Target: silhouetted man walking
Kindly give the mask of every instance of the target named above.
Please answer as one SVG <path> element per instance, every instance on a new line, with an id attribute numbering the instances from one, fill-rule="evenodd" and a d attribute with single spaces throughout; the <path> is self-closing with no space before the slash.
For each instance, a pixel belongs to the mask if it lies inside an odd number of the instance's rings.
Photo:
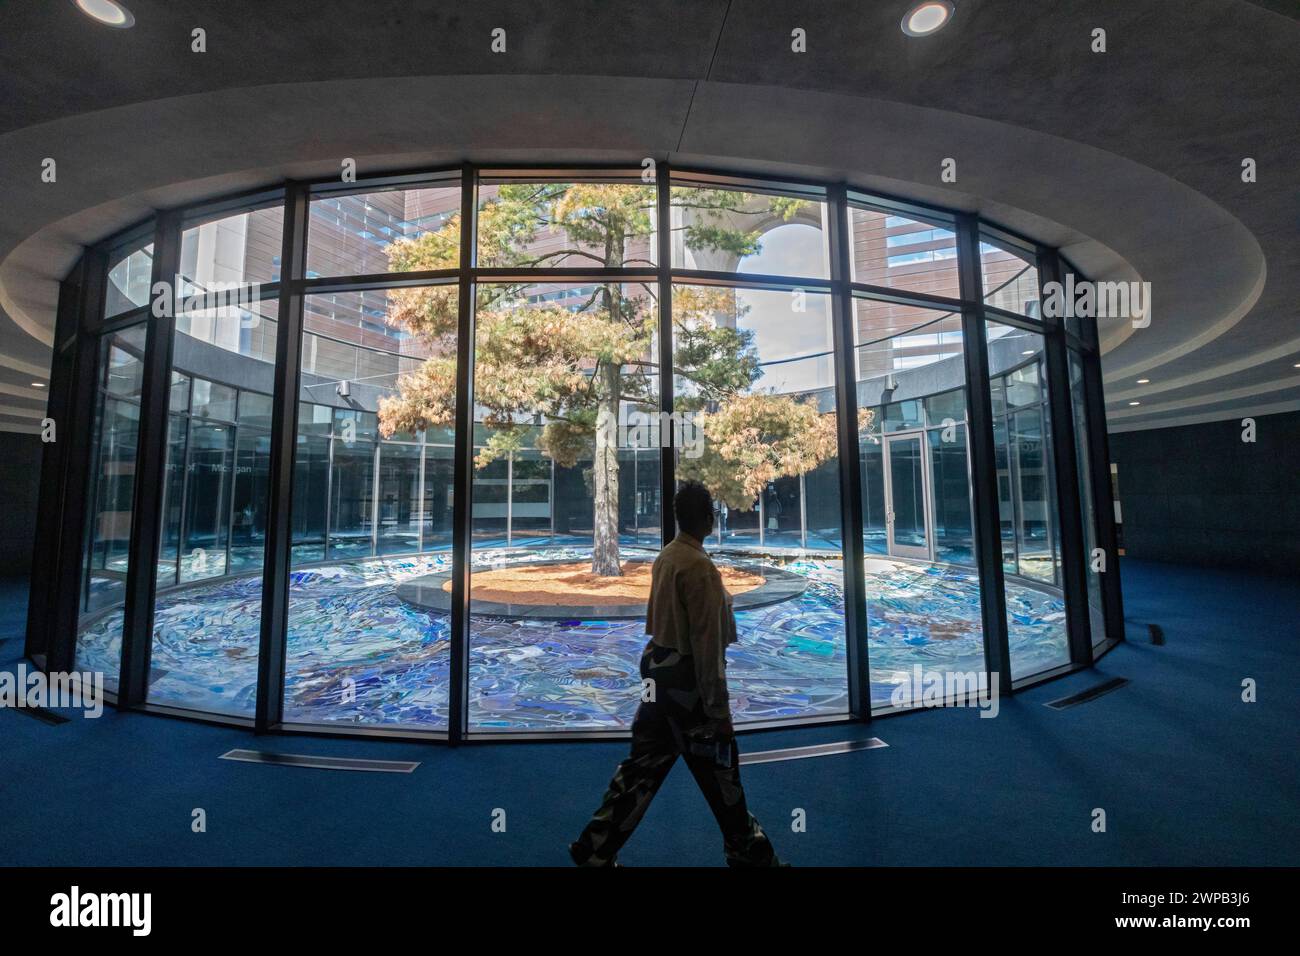
<path id="1" fill-rule="evenodd" d="M 725 857 L 731 866 L 780 866 L 771 843 L 747 808 L 739 773 L 739 755 L 733 731 L 725 672 L 725 648 L 737 639 L 730 597 L 702 544 L 714 528 L 713 501 L 705 486 L 692 481 L 680 487 L 673 502 L 679 532 L 654 562 L 646 625 L 650 638 L 641 657 L 640 672 L 649 689 L 633 721 L 631 754 L 617 768 L 601 805 L 569 852 L 577 865 L 614 866 L 617 853 L 629 838 L 680 754 L 685 760 L 723 832 Z"/>

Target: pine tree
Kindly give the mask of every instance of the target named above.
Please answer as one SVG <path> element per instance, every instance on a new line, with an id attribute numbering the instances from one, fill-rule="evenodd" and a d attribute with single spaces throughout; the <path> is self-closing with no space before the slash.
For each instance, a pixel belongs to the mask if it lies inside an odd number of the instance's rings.
<path id="1" fill-rule="evenodd" d="M 575 306 L 523 302 L 521 285 L 482 284 L 476 293 L 474 399 L 490 435 L 474 460 L 478 469 L 520 450 L 539 423 L 536 447 L 563 468 L 589 459 L 594 522 L 592 572 L 604 576 L 620 576 L 618 433 L 620 407 L 657 411 L 656 290 L 653 284 L 605 282 Z M 731 288 L 676 286 L 673 294 L 674 366 L 678 395 L 676 411 L 691 413 L 704 436 L 703 455 L 679 461 L 679 475 L 700 480 L 729 508 L 746 511 L 770 481 L 808 472 L 836 454 L 835 416 L 819 412 L 811 400 L 750 390 L 761 374 L 752 331 L 736 327 L 744 311 Z M 478 218 L 478 257 L 482 267 L 535 267 L 559 264 L 617 268 L 651 265 L 633 254 L 651 246 L 656 188 L 624 184 L 509 184 L 481 206 Z M 457 287 L 434 286 L 391 291 L 387 323 L 414 336 L 429 356 L 415 371 L 398 379 L 396 393 L 379 401 L 382 436 L 452 424 L 454 414 Z M 732 191 L 681 187 L 674 190 L 673 204 L 691 210 L 681 232 L 686 249 L 721 251 L 738 258 L 760 250 L 760 231 L 736 226 L 748 216 L 792 218 L 802 201 Z M 392 271 L 456 268 L 461 224 L 457 215 L 437 231 L 396 241 L 387 248 Z"/>

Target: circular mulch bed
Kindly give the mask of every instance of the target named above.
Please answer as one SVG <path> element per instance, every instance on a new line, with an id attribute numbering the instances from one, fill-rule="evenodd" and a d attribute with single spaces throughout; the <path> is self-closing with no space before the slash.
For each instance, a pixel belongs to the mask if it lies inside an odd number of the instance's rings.
<path id="1" fill-rule="evenodd" d="M 625 561 L 621 578 L 592 575 L 588 561 L 565 560 L 523 563 L 472 573 L 471 615 L 558 620 L 629 618 L 644 617 L 649 592 L 651 561 Z M 719 563 L 718 567 L 736 610 L 777 603 L 801 594 L 809 584 L 804 577 L 774 567 Z M 396 586 L 398 598 L 421 609 L 449 612 L 451 607 L 451 573 L 443 572 L 412 579 Z"/>

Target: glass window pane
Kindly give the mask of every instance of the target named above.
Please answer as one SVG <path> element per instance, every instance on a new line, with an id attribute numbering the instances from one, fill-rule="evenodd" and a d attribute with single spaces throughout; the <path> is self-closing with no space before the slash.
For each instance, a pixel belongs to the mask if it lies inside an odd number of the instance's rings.
<path id="1" fill-rule="evenodd" d="M 422 491 L 422 547 L 429 550 L 450 548 L 452 543 L 452 514 L 454 478 L 453 471 L 454 449 L 450 442 L 433 443 L 431 434 L 427 434 L 423 465 L 424 471 Z"/>
<path id="2" fill-rule="evenodd" d="M 374 553 L 374 494 L 375 442 L 348 436 L 347 430 L 337 431 L 331 474 L 330 517 L 328 555 L 337 558 L 368 557 Z"/>
<path id="3" fill-rule="evenodd" d="M 109 255 L 104 313 L 106 319 L 148 304 L 150 299 L 153 247 L 151 239 L 140 239 L 120 249 L 111 251 Z"/>
<path id="4" fill-rule="evenodd" d="M 1032 259 L 1025 254 L 985 237 L 981 237 L 980 256 L 985 303 L 1006 311 L 1036 318 L 1041 317 L 1038 270 Z"/>
<path id="5" fill-rule="evenodd" d="M 248 391 L 241 391 L 238 398 L 238 415 L 241 425 L 245 423 L 266 429 L 271 428 L 271 420 L 273 403 L 272 396 Z"/>
<path id="6" fill-rule="evenodd" d="M 271 453 L 270 428 L 253 421 L 240 421 L 235 449 L 235 467 L 232 494 L 229 567 L 231 575 L 252 569 L 261 569 L 265 548 Z"/>
<path id="7" fill-rule="evenodd" d="M 455 403 L 457 290 L 454 284 L 360 293 L 311 295 L 306 297 L 291 526 L 293 539 L 284 706 L 286 722 L 315 724 L 447 729 L 449 606 L 433 609 L 408 600 L 407 586 L 451 571 L 452 431 Z"/>
<path id="8" fill-rule="evenodd" d="M 145 328 L 143 324 L 100 337 L 97 357 L 102 372 L 94 400 L 93 446 L 87 495 L 88 502 L 76 658 L 77 669 L 102 672 L 106 690 L 117 691 L 126 579 L 129 567 L 135 472 L 140 412 L 138 401 L 139 367 L 145 348 Z"/>
<path id="9" fill-rule="evenodd" d="M 1044 393 L 1040 383 L 1040 363 L 1036 361 L 1021 366 L 1005 376 L 1005 398 L 1007 405 L 1013 408 L 1038 405 L 1044 399 Z M 1034 355 L 1034 349 L 1024 349 L 1021 354 L 1026 357 Z"/>
<path id="10" fill-rule="evenodd" d="M 303 403 L 299 408 L 299 430 L 296 442 L 291 522 L 291 564 L 297 566 L 325 560 L 325 530 L 328 511 L 331 442 L 329 427 L 332 416 L 329 407 Z"/>
<path id="11" fill-rule="evenodd" d="M 830 274 L 825 235 L 826 204 L 820 200 L 712 187 L 676 186 L 672 188 L 672 266 L 677 268 L 826 279 Z"/>
<path id="12" fill-rule="evenodd" d="M 738 603 L 749 593 L 758 605 L 736 611 L 739 642 L 728 655 L 728 679 L 736 722 L 844 713 L 847 703 L 843 586 L 843 540 L 840 520 L 838 433 L 830 302 L 824 294 L 679 285 L 673 289 L 675 412 L 695 440 L 679 444 L 677 479 L 702 481 L 718 505 L 714 533 L 705 544 L 725 575 L 747 573 L 759 580 L 739 583 Z M 793 592 L 764 604 L 762 595 L 785 583 Z"/>
<path id="13" fill-rule="evenodd" d="M 1017 497 L 1016 527 L 1018 548 L 1019 572 L 1024 575 L 1046 581 L 1054 581 L 1059 558 L 1054 541 L 1056 531 L 1054 515 L 1050 514 L 1050 463 L 1047 459 L 1047 437 L 1045 433 L 1045 409 L 1032 408 L 1019 411 L 1009 417 L 1008 438 L 1013 455 L 1014 487 Z"/>
<path id="14" fill-rule="evenodd" d="M 181 562 L 180 581 L 220 576 L 226 573 L 229 531 L 231 482 L 233 477 L 233 430 L 230 426 L 193 420 L 190 429 L 190 444 L 186 478 L 187 484 L 186 504 L 182 525 Z"/>
<path id="15" fill-rule="evenodd" d="M 197 417 L 233 421 L 235 417 L 237 391 L 232 387 L 196 377 L 193 381 L 192 398 L 192 414 Z"/>
<path id="16" fill-rule="evenodd" d="M 175 321 L 178 334 L 174 364 L 206 368 L 222 363 L 227 357 L 213 351 L 212 346 L 243 358 L 236 365 L 254 378 L 241 377 L 241 381 L 252 382 L 260 389 L 269 389 L 272 382 L 276 340 L 278 336 L 278 299 L 271 298 L 254 301 L 232 300 L 230 304 L 211 307 L 190 307 L 190 299 L 183 303 Z"/>
<path id="17" fill-rule="evenodd" d="M 488 462 L 476 470 L 474 481 L 474 500 L 472 516 L 472 534 L 475 540 L 491 543 L 499 539 L 509 541 L 511 525 L 509 510 L 509 463 L 504 457 Z M 578 526 L 567 512 L 560 516 L 556 524 L 566 532 L 578 531 Z M 557 484 L 565 479 L 572 479 L 574 469 L 565 469 L 557 479 Z M 581 495 L 566 495 L 562 496 L 567 503 L 575 498 L 581 502 Z M 475 450 L 476 456 L 483 451 L 484 445 L 476 443 Z M 580 524 L 583 516 L 580 511 L 576 518 Z M 587 531 L 589 536 L 590 528 L 588 523 Z"/>
<path id="18" fill-rule="evenodd" d="M 859 433 L 860 479 L 862 495 L 864 550 L 867 555 L 888 553 L 886 509 L 885 505 L 883 447 L 880 416 L 874 412 Z"/>
<path id="19" fill-rule="evenodd" d="M 184 307 L 176 317 L 167 454 L 164 466 L 160 552 L 148 701 L 199 712 L 248 717 L 255 707 L 261 616 L 261 576 L 265 546 L 270 464 L 269 407 L 273 378 L 278 303 L 275 298 L 241 305 L 237 297 L 224 304 L 202 309 Z M 225 275 L 256 275 L 259 252 L 255 238 L 267 221 L 256 212 L 219 220 L 219 228 L 204 233 L 204 225 L 189 232 L 198 249 L 212 248 Z M 243 262 L 233 260 L 232 230 L 244 230 Z M 268 412 L 265 418 L 252 414 L 260 405 Z"/>
<path id="20" fill-rule="evenodd" d="M 935 531 L 935 553 L 937 561 L 974 567 L 975 561 L 969 466 L 965 424 L 955 424 L 930 429 L 928 433 L 933 492 L 933 519 Z"/>
<path id="21" fill-rule="evenodd" d="M 617 729 L 628 727 L 637 704 L 638 661 L 645 642 L 644 614 L 649 568 L 659 544 L 659 500 L 647 487 L 658 483 L 659 459 L 656 284 L 481 286 L 476 307 L 475 424 L 469 722 L 479 732 Z"/>
<path id="22" fill-rule="evenodd" d="M 283 224 L 283 206 L 278 204 L 261 209 L 239 213 L 189 227 L 182 231 L 179 267 L 182 282 L 178 294 L 186 297 L 229 291 L 238 286 L 250 287 L 279 280 Z"/>
<path id="23" fill-rule="evenodd" d="M 871 208 L 851 206 L 850 211 L 853 248 L 851 260 L 853 282 L 907 290 L 952 298 L 960 298 L 956 237 L 953 224 L 940 219 L 921 220 Z"/>
<path id="24" fill-rule="evenodd" d="M 173 414 L 169 416 L 167 452 L 164 470 L 164 479 L 158 583 L 159 589 L 179 583 L 181 535 L 181 523 L 183 511 L 189 429 L 189 418 L 182 414 Z"/>
<path id="25" fill-rule="evenodd" d="M 1061 553 L 1050 414 L 1046 391 L 1044 335 L 991 321 L 987 323 L 988 357 L 991 381 L 1001 382 L 1006 396 L 1005 406 L 994 417 L 1007 616 L 1013 680 L 1023 678 L 1069 662 L 1064 596 L 1061 589 Z"/>
<path id="26" fill-rule="evenodd" d="M 421 478 L 421 450 L 418 444 L 381 442 L 378 482 L 377 554 L 394 554 L 418 552 L 420 548 L 421 504 L 420 484 Z"/>
<path id="27" fill-rule="evenodd" d="M 999 519 L 1001 550 L 1004 574 L 1018 574 L 1015 511 L 1013 492 L 1013 481 L 1007 419 L 1004 415 L 994 416 L 993 427 L 996 472 L 999 494 Z"/>
<path id="28" fill-rule="evenodd" d="M 308 278 L 434 270 L 458 267 L 459 259 L 459 219 L 461 191 L 458 183 L 425 188 L 384 190 L 344 195 L 329 194 L 311 200 L 305 272 Z"/>
<path id="29" fill-rule="evenodd" d="M 653 185 L 625 183 L 531 183 L 515 182 L 482 183 L 479 190 L 478 225 L 478 260 L 481 267 L 560 267 L 583 268 L 616 267 L 651 267 L 656 261 L 655 225 L 657 206 L 657 188 Z"/>
<path id="30" fill-rule="evenodd" d="M 889 440 L 887 447 L 890 460 L 887 489 L 890 496 L 891 530 L 892 542 L 900 547 L 928 549 L 930 534 L 926 516 L 925 471 L 924 452 L 920 436 L 908 435 Z"/>
<path id="31" fill-rule="evenodd" d="M 996 421 L 1005 414 L 1007 407 L 1006 384 L 1005 377 L 993 377 L 990 381 L 990 389 L 992 413 Z"/>
<path id="32" fill-rule="evenodd" d="M 188 410 L 190 397 L 190 381 L 189 377 L 174 370 L 171 374 L 171 381 L 169 401 L 169 410 L 173 412 L 184 412 Z"/>
<path id="33" fill-rule="evenodd" d="M 937 361 L 956 358 L 957 362 L 943 365 L 944 370 L 959 363 L 963 352 L 960 313 L 863 299 L 855 300 L 857 344 L 856 361 L 859 381 L 879 383 L 880 389 L 871 395 L 873 404 L 883 399 L 887 403 L 891 398 L 883 393 L 891 379 L 907 369 L 928 367 Z"/>
<path id="34" fill-rule="evenodd" d="M 943 425 L 953 421 L 963 421 L 966 415 L 965 394 L 964 389 L 955 389 L 930 396 L 924 399 L 926 420 L 929 425 Z"/>
<path id="35" fill-rule="evenodd" d="M 107 393 L 116 397 L 138 401 L 141 396 L 144 365 L 145 333 L 141 327 L 137 326 L 121 334 L 115 334 L 102 339 L 100 360 L 103 378 L 102 385 Z"/>
<path id="36" fill-rule="evenodd" d="M 860 435 L 872 708 L 909 707 L 920 705 L 924 688 L 916 684 L 918 668 L 922 681 L 959 675 L 977 689 L 984 669 L 982 605 L 974 553 L 966 427 L 965 360 L 960 316 L 954 312 L 903 306 L 867 299 L 854 301 L 859 407 L 871 419 Z"/>
<path id="37" fill-rule="evenodd" d="M 882 407 L 881 414 L 884 430 L 887 432 L 913 429 L 921 427 L 924 423 L 922 400 L 912 399 L 899 402 L 890 402 Z"/>

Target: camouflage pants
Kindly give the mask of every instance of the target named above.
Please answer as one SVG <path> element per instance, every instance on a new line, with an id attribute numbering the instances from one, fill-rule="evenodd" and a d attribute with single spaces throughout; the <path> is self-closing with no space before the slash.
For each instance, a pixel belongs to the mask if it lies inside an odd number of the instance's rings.
<path id="1" fill-rule="evenodd" d="M 611 863 L 644 815 L 650 803 L 679 756 L 683 757 L 712 811 L 724 837 L 724 850 L 729 866 L 772 866 L 778 863 L 771 844 L 754 817 L 748 811 L 739 773 L 739 756 L 734 737 L 723 744 L 722 753 L 692 753 L 691 735 L 708 724 L 695 683 L 693 664 L 689 656 L 648 643 L 640 663 L 641 677 L 654 680 L 655 700 L 642 702 L 633 721 L 631 755 L 619 764 L 599 807 L 574 846 L 575 859 L 597 865 Z"/>

